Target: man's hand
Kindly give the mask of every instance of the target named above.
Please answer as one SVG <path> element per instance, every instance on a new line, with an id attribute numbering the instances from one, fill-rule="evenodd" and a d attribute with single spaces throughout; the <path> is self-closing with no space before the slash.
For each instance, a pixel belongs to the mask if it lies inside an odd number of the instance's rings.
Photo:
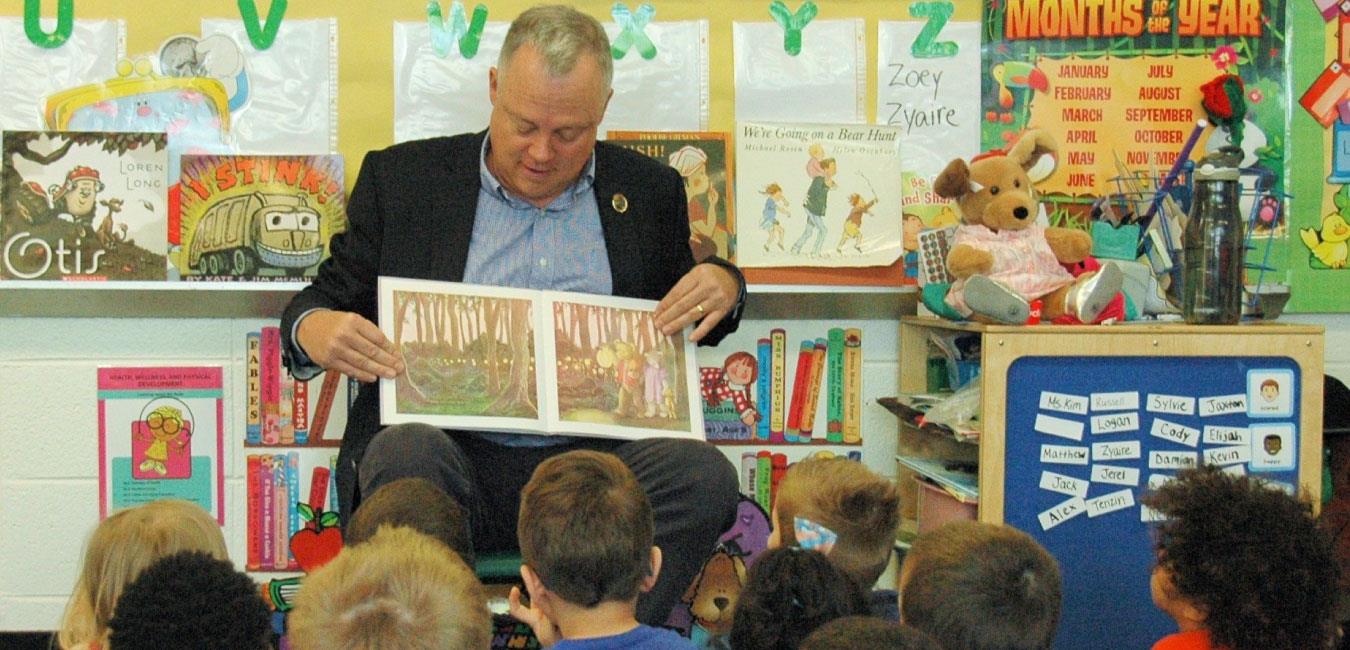
<path id="1" fill-rule="evenodd" d="M 519 586 L 513 586 L 508 596 L 509 614 L 518 621 L 527 624 L 534 632 L 537 639 L 542 647 L 548 648 L 556 644 L 562 637 L 560 629 L 540 610 L 531 606 L 527 607 L 521 603 L 521 592 Z"/>
<path id="2" fill-rule="evenodd" d="M 373 323 L 356 313 L 321 309 L 301 318 L 296 334 L 298 345 L 315 363 L 327 370 L 335 370 L 363 382 L 372 382 L 381 377 L 391 379 L 404 372 L 405 366 L 395 347 Z"/>
<path id="3" fill-rule="evenodd" d="M 700 340 L 734 309 L 739 291 L 739 282 L 730 270 L 716 264 L 702 263 L 694 266 L 668 293 L 659 303 L 655 312 L 655 324 L 667 336 L 672 335 L 688 325 L 699 322 L 689 339 L 695 343 Z"/>

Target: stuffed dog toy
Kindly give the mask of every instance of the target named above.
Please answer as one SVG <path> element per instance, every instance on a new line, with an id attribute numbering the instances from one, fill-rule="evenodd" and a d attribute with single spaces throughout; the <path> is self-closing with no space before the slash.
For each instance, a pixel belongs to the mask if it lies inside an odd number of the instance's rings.
<path id="1" fill-rule="evenodd" d="M 746 566 L 741 558 L 720 550 L 710 557 L 682 598 L 682 602 L 689 604 L 694 621 L 690 636 L 695 645 L 706 647 L 715 637 L 723 637 L 730 631 L 735 604 L 746 579 Z"/>
<path id="2" fill-rule="evenodd" d="M 1091 236 L 1083 230 L 1043 226 L 1037 222 L 1038 204 L 1028 171 L 1057 148 L 1052 138 L 1040 130 L 1026 132 L 1007 153 L 995 152 L 979 155 L 969 164 L 960 159 L 952 161 L 936 179 L 935 193 L 957 202 L 963 221 L 956 231 L 947 261 L 948 269 L 956 279 L 946 297 L 946 304 L 965 317 L 985 322 L 1027 323 L 1032 301 L 1041 300 L 1043 317 L 1049 321 L 1068 315 L 1084 323 L 1094 322 L 1119 291 L 1123 279 L 1120 270 L 1108 261 L 1100 271 L 1075 278 L 1061 265 L 1081 263 L 1092 250 Z"/>

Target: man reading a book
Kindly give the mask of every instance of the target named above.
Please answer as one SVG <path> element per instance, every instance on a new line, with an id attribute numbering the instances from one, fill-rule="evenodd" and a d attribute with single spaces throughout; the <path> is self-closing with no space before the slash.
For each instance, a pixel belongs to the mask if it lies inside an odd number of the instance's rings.
<path id="1" fill-rule="evenodd" d="M 668 335 L 693 324 L 692 340 L 712 344 L 736 329 L 745 295 L 744 278 L 732 264 L 714 257 L 695 265 L 689 246 L 688 204 L 678 173 L 637 153 L 596 141 L 597 129 L 611 95 L 612 64 L 609 42 L 598 21 L 566 6 L 539 6 L 526 11 L 513 22 L 488 81 L 493 108 L 487 132 L 404 143 L 366 155 L 350 199 L 348 232 L 332 238 L 332 256 L 322 264 L 316 280 L 293 299 L 282 317 L 285 361 L 297 378 L 306 379 L 327 368 L 367 383 L 406 371 L 397 349 L 376 328 L 377 280 L 380 275 L 657 299 L 656 324 Z M 519 493 L 536 466 L 546 458 L 575 448 L 613 452 L 633 471 L 652 502 L 656 522 L 655 541 L 667 559 L 657 585 L 639 602 L 638 617 L 643 623 L 660 624 L 736 512 L 737 482 L 734 467 L 714 448 L 700 441 L 665 439 L 633 441 L 442 430 L 425 425 L 399 425 L 380 430 L 377 387 L 362 388 L 349 412 L 337 470 L 338 493 L 344 518 L 353 512 L 361 496 L 391 481 L 412 476 L 428 478 L 467 509 L 473 543 L 478 554 L 514 550 Z"/>

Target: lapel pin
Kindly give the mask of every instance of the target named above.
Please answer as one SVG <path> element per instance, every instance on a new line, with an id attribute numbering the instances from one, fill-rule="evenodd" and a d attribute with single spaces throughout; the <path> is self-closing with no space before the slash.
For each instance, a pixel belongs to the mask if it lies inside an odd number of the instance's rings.
<path id="1" fill-rule="evenodd" d="M 612 206 L 615 211 L 621 214 L 626 213 L 629 206 L 628 200 L 624 194 L 620 193 L 617 193 L 612 196 L 611 203 Z"/>

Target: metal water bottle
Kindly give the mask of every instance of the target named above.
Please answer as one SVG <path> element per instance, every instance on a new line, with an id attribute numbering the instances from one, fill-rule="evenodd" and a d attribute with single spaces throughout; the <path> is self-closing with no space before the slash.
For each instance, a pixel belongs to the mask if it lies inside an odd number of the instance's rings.
<path id="1" fill-rule="evenodd" d="M 1194 324 L 1236 324 L 1241 318 L 1244 277 L 1244 255 L 1243 226 L 1239 202 L 1239 166 L 1242 154 L 1240 150 L 1226 148 L 1202 158 L 1194 173 L 1194 195 L 1189 216 L 1183 232 L 1184 265 L 1183 270 L 1182 311 L 1186 322 Z"/>

